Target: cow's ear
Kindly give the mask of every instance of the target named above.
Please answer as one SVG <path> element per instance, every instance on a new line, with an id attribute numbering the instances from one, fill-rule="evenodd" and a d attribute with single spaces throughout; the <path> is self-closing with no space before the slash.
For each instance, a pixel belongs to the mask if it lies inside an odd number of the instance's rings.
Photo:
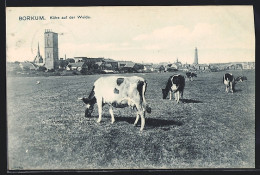
<path id="1" fill-rule="evenodd" d="M 88 104 L 90 101 L 90 99 L 89 98 L 85 98 L 83 97 L 82 99 L 84 103 Z"/>

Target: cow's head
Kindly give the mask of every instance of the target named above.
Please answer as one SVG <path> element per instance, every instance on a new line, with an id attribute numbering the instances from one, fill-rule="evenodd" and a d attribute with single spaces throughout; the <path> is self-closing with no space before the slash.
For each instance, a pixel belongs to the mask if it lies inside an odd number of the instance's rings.
<path id="1" fill-rule="evenodd" d="M 167 96 L 169 91 L 165 90 L 167 89 L 162 89 L 163 99 L 166 99 Z"/>
<path id="2" fill-rule="evenodd" d="M 91 115 L 93 111 L 94 107 L 95 102 L 96 104 L 96 99 L 95 98 L 93 99 L 86 98 L 82 98 L 83 102 L 86 104 L 85 117 L 91 117 Z"/>

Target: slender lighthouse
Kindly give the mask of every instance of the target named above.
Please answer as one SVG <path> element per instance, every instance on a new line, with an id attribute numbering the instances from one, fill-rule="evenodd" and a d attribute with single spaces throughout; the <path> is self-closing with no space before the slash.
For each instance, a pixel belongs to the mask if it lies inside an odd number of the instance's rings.
<path id="1" fill-rule="evenodd" d="M 195 52 L 194 63 L 192 64 L 198 64 L 198 54 L 197 47 L 195 47 Z"/>

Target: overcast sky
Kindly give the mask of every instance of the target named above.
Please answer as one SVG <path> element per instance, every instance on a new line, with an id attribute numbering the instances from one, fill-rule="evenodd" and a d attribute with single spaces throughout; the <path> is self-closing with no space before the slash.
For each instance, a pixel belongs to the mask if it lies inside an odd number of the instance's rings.
<path id="1" fill-rule="evenodd" d="M 129 60 L 137 62 L 151 62 L 155 63 L 164 62 L 175 62 L 177 57 L 182 63 L 193 63 L 195 46 L 198 48 L 199 63 L 211 63 L 255 61 L 255 44 L 254 25 L 253 6 L 166 6 L 162 7 L 154 6 L 149 7 L 41 7 L 8 7 L 6 11 L 7 15 L 7 61 L 33 61 L 37 53 L 38 42 L 39 42 L 41 55 L 45 58 L 44 49 L 44 33 L 45 29 L 49 29 L 59 34 L 59 57 L 65 57 L 70 58 L 78 56 L 111 58 L 117 60 Z M 46 20 L 19 20 L 19 16 L 44 16 Z M 67 19 L 50 19 L 50 16 L 67 16 Z M 88 19 L 76 19 L 79 15 L 91 17 Z M 69 19 L 70 16 L 75 16 L 75 19 Z"/>

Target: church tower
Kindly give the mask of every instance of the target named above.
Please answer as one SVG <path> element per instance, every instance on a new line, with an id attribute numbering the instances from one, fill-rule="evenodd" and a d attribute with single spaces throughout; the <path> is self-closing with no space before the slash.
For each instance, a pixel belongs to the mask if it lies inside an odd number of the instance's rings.
<path id="1" fill-rule="evenodd" d="M 39 42 L 38 43 L 38 49 L 37 54 L 34 60 L 34 63 L 39 66 L 43 66 L 44 65 L 42 56 L 40 55 Z"/>
<path id="2" fill-rule="evenodd" d="M 195 48 L 195 52 L 194 63 L 192 64 L 198 64 L 198 54 L 197 47 Z"/>
<path id="3" fill-rule="evenodd" d="M 46 29 L 44 34 L 45 44 L 45 67 L 49 70 L 53 69 L 57 69 L 58 67 L 58 34 L 51 31 L 52 30 Z"/>

